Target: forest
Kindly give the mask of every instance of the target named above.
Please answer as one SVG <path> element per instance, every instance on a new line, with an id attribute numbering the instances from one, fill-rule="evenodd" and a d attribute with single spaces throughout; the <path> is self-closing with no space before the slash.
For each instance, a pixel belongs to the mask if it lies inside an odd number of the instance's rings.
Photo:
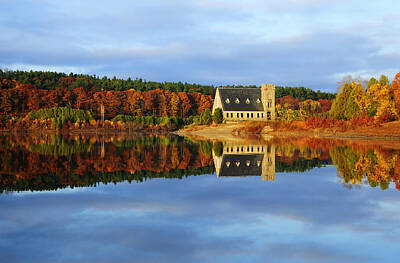
<path id="1" fill-rule="evenodd" d="M 141 125 L 156 127 L 188 125 L 192 123 L 201 124 L 209 124 L 212 120 L 211 111 L 215 87 L 195 84 L 164 82 L 148 82 L 141 79 L 134 79 L 100 78 L 95 75 L 69 74 L 53 72 L 31 71 L 0 71 L 0 127 L 21 129 L 38 128 L 54 129 L 59 128 L 86 128 L 90 127 L 97 128 L 101 126 L 109 128 L 128 128 L 122 123 L 131 122 Z M 335 94 L 316 91 L 302 87 L 276 87 L 276 94 L 277 98 L 290 96 L 299 101 L 312 100 L 318 100 L 325 104 L 334 98 Z M 101 105 L 103 105 L 105 118 L 108 123 L 99 123 L 101 112 Z M 250 88 L 256 86 L 235 86 L 242 88 Z M 82 117 L 83 112 L 88 116 Z M 128 127 L 134 129 L 139 127 Z"/>
<path id="2" fill-rule="evenodd" d="M 400 71 L 391 83 L 387 76 L 383 75 L 378 79 L 372 78 L 364 85 L 357 80 L 341 82 L 338 88 L 338 93 L 333 100 L 323 99 L 313 100 L 309 99 L 302 101 L 289 95 L 277 99 L 277 106 L 276 111 L 278 120 L 290 122 L 295 121 L 306 121 L 307 128 L 328 128 L 350 126 L 354 127 L 367 125 L 374 126 L 379 126 L 380 124 L 400 119 Z"/>

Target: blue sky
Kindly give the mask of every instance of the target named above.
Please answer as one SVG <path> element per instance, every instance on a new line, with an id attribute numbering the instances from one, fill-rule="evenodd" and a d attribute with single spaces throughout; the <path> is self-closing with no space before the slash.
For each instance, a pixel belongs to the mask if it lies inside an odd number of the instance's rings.
<path id="1" fill-rule="evenodd" d="M 370 1 L 354 0 L 321 0 L 259 1 L 255 0 L 239 1 L 225 1 L 219 0 L 196 1 L 188 0 L 104 1 L 0 0 L 0 68 L 59 71 L 123 77 L 140 78 L 157 81 L 182 81 L 217 85 L 274 83 L 280 85 L 302 86 L 328 91 L 335 91 L 337 82 L 346 75 L 361 76 L 365 78 L 387 74 L 391 80 L 399 70 L 400 22 L 400 2 L 393 0 Z"/>

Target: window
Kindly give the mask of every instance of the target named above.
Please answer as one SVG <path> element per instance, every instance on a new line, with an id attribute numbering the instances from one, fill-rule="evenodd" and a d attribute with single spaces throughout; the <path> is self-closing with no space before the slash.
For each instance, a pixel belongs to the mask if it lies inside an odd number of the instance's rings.
<path id="1" fill-rule="evenodd" d="M 259 113 L 257 113 L 257 118 L 259 118 Z"/>
<path id="2" fill-rule="evenodd" d="M 231 113 L 231 118 L 233 118 L 233 113 Z"/>
<path id="3" fill-rule="evenodd" d="M 238 104 L 240 103 L 240 100 L 237 98 L 236 97 L 235 103 Z"/>
<path id="4" fill-rule="evenodd" d="M 250 104 L 250 99 L 248 97 L 246 100 L 246 104 Z"/>
<path id="5" fill-rule="evenodd" d="M 261 113 L 261 118 L 263 118 L 263 113 Z"/>
<path id="6" fill-rule="evenodd" d="M 251 113 L 251 118 L 253 118 L 253 113 Z"/>
<path id="7" fill-rule="evenodd" d="M 243 118 L 243 113 L 241 113 L 241 118 Z"/>
<path id="8" fill-rule="evenodd" d="M 247 113 L 247 118 L 249 118 L 249 113 Z"/>
<path id="9" fill-rule="evenodd" d="M 239 118 L 239 113 L 237 113 L 237 118 Z"/>
<path id="10" fill-rule="evenodd" d="M 228 118 L 229 117 L 229 113 L 226 113 L 226 117 Z"/>

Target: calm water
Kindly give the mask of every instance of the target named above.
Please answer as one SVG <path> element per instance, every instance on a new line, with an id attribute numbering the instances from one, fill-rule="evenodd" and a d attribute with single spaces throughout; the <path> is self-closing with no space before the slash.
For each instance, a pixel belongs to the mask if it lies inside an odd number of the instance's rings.
<path id="1" fill-rule="evenodd" d="M 345 141 L 295 138 L 291 140 L 275 139 L 268 141 L 256 139 L 233 142 L 204 142 L 169 136 L 158 137 L 128 136 L 77 136 L 26 135 L 22 136 L 0 136 L 0 262 L 395 262 L 400 244 L 400 186 L 400 151 L 380 144 L 375 145 L 367 142 L 350 143 Z"/>

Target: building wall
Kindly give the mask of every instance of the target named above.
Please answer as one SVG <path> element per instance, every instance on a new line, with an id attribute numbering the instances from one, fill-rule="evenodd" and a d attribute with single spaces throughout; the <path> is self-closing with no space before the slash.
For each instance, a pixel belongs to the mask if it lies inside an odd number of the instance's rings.
<path id="1" fill-rule="evenodd" d="M 223 111 L 223 119 L 229 122 L 230 121 L 252 120 L 265 120 L 266 116 L 266 113 L 262 111 L 253 111 L 255 112 L 247 111 Z"/>
<path id="2" fill-rule="evenodd" d="M 215 110 L 215 109 L 219 108 L 222 109 L 222 104 L 219 92 L 219 89 L 217 88 L 214 100 L 214 102 L 212 110 L 212 114 L 214 114 Z"/>
<path id="3" fill-rule="evenodd" d="M 253 112 L 247 111 L 223 111 L 223 119 L 226 121 L 231 121 L 254 120 L 275 120 L 275 84 L 262 84 L 261 89 L 261 99 L 263 103 L 264 108 L 264 112 L 258 111 Z M 223 108 L 221 98 L 219 92 L 219 88 L 217 88 L 213 106 L 212 111 L 213 115 L 216 108 Z"/>

